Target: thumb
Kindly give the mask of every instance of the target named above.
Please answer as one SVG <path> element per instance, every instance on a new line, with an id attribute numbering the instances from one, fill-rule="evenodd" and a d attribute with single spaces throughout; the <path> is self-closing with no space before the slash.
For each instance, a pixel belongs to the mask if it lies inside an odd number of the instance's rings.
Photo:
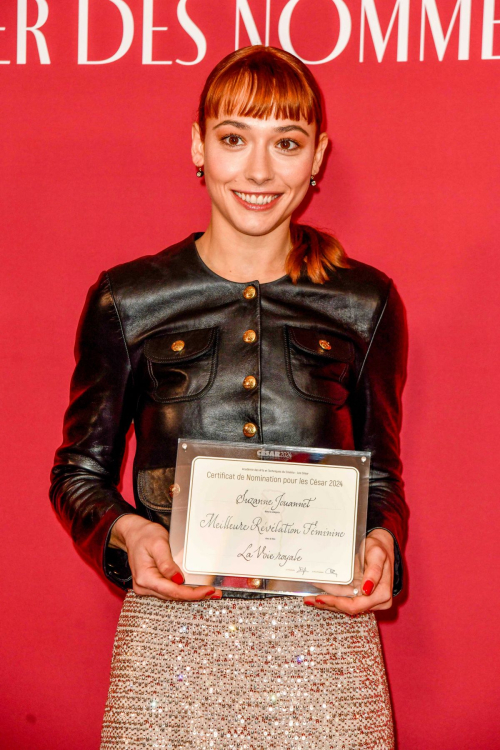
<path id="1" fill-rule="evenodd" d="M 362 590 L 364 595 L 369 596 L 377 586 L 382 576 L 384 564 L 387 556 L 387 552 L 382 547 L 375 543 L 367 550 L 365 558 L 365 569 L 363 577 Z"/>
<path id="2" fill-rule="evenodd" d="M 184 583 L 184 577 L 180 568 L 173 560 L 169 544 L 166 540 L 156 542 L 154 550 L 150 553 L 158 570 L 163 577 L 170 580 L 179 585 Z"/>

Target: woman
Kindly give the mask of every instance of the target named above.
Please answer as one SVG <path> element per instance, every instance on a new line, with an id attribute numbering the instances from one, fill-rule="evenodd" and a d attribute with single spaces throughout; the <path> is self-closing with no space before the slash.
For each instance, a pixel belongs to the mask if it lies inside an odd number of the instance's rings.
<path id="1" fill-rule="evenodd" d="M 297 58 L 278 49 L 254 46 L 227 55 L 210 74 L 201 96 L 198 121 L 192 127 L 192 157 L 199 177 L 203 176 L 213 206 L 209 227 L 156 255 L 146 256 L 103 272 L 89 293 L 77 336 L 77 358 L 62 447 L 56 452 L 50 499 L 84 555 L 112 581 L 127 591 L 116 635 L 110 688 L 102 735 L 102 748 L 393 748 L 393 733 L 390 703 L 374 611 L 388 608 L 402 586 L 402 555 L 407 519 L 399 454 L 401 395 L 405 379 L 406 345 L 403 306 L 390 278 L 366 264 L 346 259 L 341 246 L 329 235 L 291 222 L 291 217 L 315 182 L 328 140 L 322 128 L 321 96 L 313 76 Z M 364 577 L 360 596 L 278 596 L 256 591 L 235 594 L 212 586 L 186 587 L 181 569 L 172 561 L 168 534 L 177 437 L 366 450 L 372 454 Z M 117 491 L 126 434 L 133 419 L 137 440 L 134 470 L 135 509 Z"/>

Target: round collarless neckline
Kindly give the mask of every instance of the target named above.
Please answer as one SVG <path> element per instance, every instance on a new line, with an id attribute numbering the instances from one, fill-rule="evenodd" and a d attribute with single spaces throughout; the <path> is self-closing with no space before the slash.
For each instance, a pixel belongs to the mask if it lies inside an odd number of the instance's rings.
<path id="1" fill-rule="evenodd" d="M 250 284 L 258 284 L 260 287 L 267 286 L 289 279 L 288 273 L 274 280 L 266 282 L 261 282 L 255 279 L 253 280 L 243 282 L 239 282 L 225 278 L 211 269 L 204 261 L 201 256 L 196 245 L 196 240 L 200 238 L 203 234 L 203 232 L 194 232 L 191 236 L 191 244 L 197 259 L 201 267 L 209 274 L 215 278 L 230 284 L 233 284 L 239 287 L 244 287 Z"/>

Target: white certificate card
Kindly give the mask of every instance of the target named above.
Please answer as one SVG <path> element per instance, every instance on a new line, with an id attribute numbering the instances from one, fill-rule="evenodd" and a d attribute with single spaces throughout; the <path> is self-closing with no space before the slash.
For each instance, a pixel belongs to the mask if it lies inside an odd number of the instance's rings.
<path id="1" fill-rule="evenodd" d="M 197 456 L 192 460 L 185 536 L 183 566 L 185 571 L 194 574 L 206 574 L 327 583 L 350 584 L 354 577 L 359 471 L 352 466 L 201 456 Z"/>

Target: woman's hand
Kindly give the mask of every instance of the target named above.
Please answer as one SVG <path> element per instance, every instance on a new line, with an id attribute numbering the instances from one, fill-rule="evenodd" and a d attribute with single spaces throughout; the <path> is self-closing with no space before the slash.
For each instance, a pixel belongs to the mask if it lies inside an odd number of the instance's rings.
<path id="1" fill-rule="evenodd" d="M 149 595 L 165 600 L 173 600 L 193 601 L 213 598 L 221 599 L 222 591 L 212 586 L 200 586 L 195 588 L 183 585 L 184 578 L 180 569 L 173 560 L 170 548 L 168 531 L 161 525 L 147 520 L 135 514 L 128 514 L 119 518 L 113 526 L 109 543 L 111 547 L 120 548 L 127 552 L 133 579 L 133 589 L 136 594 L 144 596 Z"/>
<path id="2" fill-rule="evenodd" d="M 368 611 L 372 611 L 389 609 L 392 604 L 392 598 L 394 567 L 394 541 L 392 535 L 384 529 L 375 529 L 367 535 L 365 546 L 365 567 L 361 589 L 362 596 L 351 597 L 322 594 L 315 596 L 309 596 L 304 599 L 304 604 L 327 610 L 338 611 L 353 615 Z"/>

